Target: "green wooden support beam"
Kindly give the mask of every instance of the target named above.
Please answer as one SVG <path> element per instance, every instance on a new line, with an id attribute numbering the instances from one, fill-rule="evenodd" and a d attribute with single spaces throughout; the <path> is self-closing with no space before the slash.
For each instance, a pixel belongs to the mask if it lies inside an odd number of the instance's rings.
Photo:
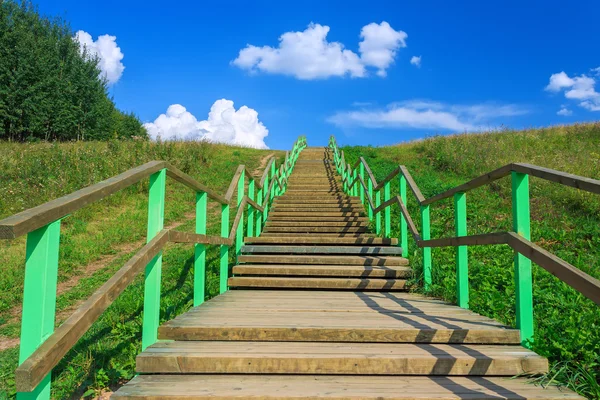
<path id="1" fill-rule="evenodd" d="M 254 227 L 255 211 L 253 206 L 249 205 L 247 207 L 248 212 L 247 223 L 247 236 L 250 237 L 254 236 Z M 251 200 L 255 201 L 255 184 L 254 179 L 250 179 L 248 186 L 248 196 Z"/>
<path id="2" fill-rule="evenodd" d="M 430 289 L 432 281 L 432 255 L 430 247 L 423 247 L 422 258 L 423 256 L 423 271 L 424 287 L 427 292 Z M 430 240 L 430 211 L 429 204 L 425 206 L 421 206 L 420 210 L 421 214 L 421 224 L 422 232 L 421 234 L 422 240 Z"/>
<path id="3" fill-rule="evenodd" d="M 373 198 L 373 184 L 371 180 L 369 178 L 368 181 L 368 195 L 372 202 Z M 370 221 L 374 220 L 373 219 L 373 211 L 369 203 L 368 208 L 368 216 Z"/>
<path id="4" fill-rule="evenodd" d="M 469 309 L 469 289 L 468 266 L 468 249 L 466 245 L 456 247 L 456 280 L 457 300 L 458 306 Z M 455 218 L 455 232 L 457 237 L 467 236 L 467 218 L 466 197 L 466 193 L 462 192 L 454 194 Z"/>
<path id="5" fill-rule="evenodd" d="M 193 305 L 197 306 L 203 303 L 205 299 L 206 259 L 206 246 L 203 244 L 195 244 L 194 261 L 194 286 Z M 206 234 L 207 216 L 207 193 L 203 192 L 197 192 L 196 197 L 196 225 L 195 229 L 197 234 Z"/>
<path id="6" fill-rule="evenodd" d="M 60 229 L 60 219 L 28 234 L 26 244 L 26 256 L 20 344 L 19 351 L 19 364 L 23 363 L 54 331 L 56 303 L 57 278 L 59 255 Z M 17 400 L 45 400 L 50 399 L 50 391 L 51 373 L 49 373 L 32 392 L 17 392 Z"/>
<path id="7" fill-rule="evenodd" d="M 227 291 L 227 285 L 229 269 L 229 246 L 225 245 L 220 245 L 220 260 L 219 283 L 219 293 L 221 294 Z M 224 238 L 228 238 L 229 234 L 229 210 L 230 206 L 227 204 L 221 205 L 221 236 Z"/>
<path id="8" fill-rule="evenodd" d="M 365 205 L 364 204 L 365 198 L 364 192 L 364 189 L 361 184 L 359 184 L 358 189 L 360 193 L 361 204 Z M 364 180 L 365 171 L 364 166 L 362 162 L 360 162 L 359 165 L 359 176 Z"/>
<path id="9" fill-rule="evenodd" d="M 262 226 L 263 216 L 261 212 L 257 210 L 256 213 L 255 235 L 256 237 L 260 236 L 262 230 Z M 260 189 L 257 194 L 257 201 L 256 199 L 257 204 L 261 205 L 262 207 L 263 200 L 262 202 L 263 196 L 263 189 Z"/>
<path id="10" fill-rule="evenodd" d="M 244 222 L 243 213 L 242 209 L 242 216 L 236 230 L 236 242 L 235 240 L 236 262 L 241 252 L 241 248 L 243 245 L 243 241 L 244 227 L 243 220 Z M 245 195 L 245 175 L 246 174 L 242 173 L 238 181 L 237 190 L 237 206 L 236 211 L 239 210 L 241 204 Z"/>
<path id="11" fill-rule="evenodd" d="M 384 211 L 384 237 L 388 238 L 390 237 L 391 229 L 391 207 L 387 206 Z M 390 181 L 389 181 L 384 184 L 384 202 L 390 200 Z"/>
<path id="12" fill-rule="evenodd" d="M 142 343 L 142 351 L 156 342 L 158 333 L 160 310 L 162 255 L 162 250 L 149 262 L 145 269 L 144 305 L 143 312 Z M 147 230 L 147 243 L 155 237 L 157 233 L 163 229 L 164 225 L 165 194 L 166 190 L 166 169 L 163 169 L 150 176 Z"/>
<path id="13" fill-rule="evenodd" d="M 533 338 L 534 331 L 533 320 L 532 275 L 532 269 L 531 260 L 516 251 L 514 257 L 516 300 L 516 317 L 517 327 L 520 331 L 522 345 L 529 346 Z M 530 210 L 529 187 L 529 175 L 512 171 L 512 196 L 513 228 L 516 233 L 530 241 Z"/>
<path id="14" fill-rule="evenodd" d="M 266 224 L 268 214 L 269 194 L 268 189 L 270 180 L 267 174 L 263 188 L 261 192 L 261 194 L 260 198 L 261 202 L 260 204 L 264 204 L 264 209 L 262 215 L 262 225 Z"/>
<path id="15" fill-rule="evenodd" d="M 408 230 L 407 221 L 404 215 L 400 212 L 400 240 L 399 242 L 402 249 L 402 257 L 408 257 Z M 399 190 L 400 188 L 400 196 L 404 204 L 407 205 L 407 186 L 406 179 L 404 175 L 400 175 Z"/>
<path id="16" fill-rule="evenodd" d="M 379 235 L 381 234 L 382 225 L 381 222 L 381 212 L 377 212 L 375 217 L 376 219 L 376 234 Z M 378 208 L 381 204 L 381 190 L 376 191 L 376 198 L 375 207 Z"/>

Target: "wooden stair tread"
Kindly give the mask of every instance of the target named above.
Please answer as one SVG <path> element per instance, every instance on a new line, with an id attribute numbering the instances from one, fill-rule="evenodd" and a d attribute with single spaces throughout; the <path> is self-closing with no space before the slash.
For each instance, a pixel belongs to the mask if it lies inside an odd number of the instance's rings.
<path id="1" fill-rule="evenodd" d="M 164 341 L 150 346 L 137 357 L 136 368 L 137 373 L 258 373 L 305 374 L 441 375 L 512 376 L 520 374 L 537 374 L 548 372 L 548 360 L 519 345 L 462 345 L 430 344 L 290 342 L 230 341 Z"/>
<path id="2" fill-rule="evenodd" d="M 406 280 L 401 279 L 375 278 L 374 279 L 362 278 L 298 277 L 251 277 L 245 276 L 243 277 L 232 277 L 228 279 L 228 286 L 232 288 L 263 288 L 281 289 L 290 288 L 342 290 L 378 290 L 383 291 L 400 290 L 404 290 L 406 286 Z"/>
<path id="3" fill-rule="evenodd" d="M 155 400 L 159 398 L 182 400 L 205 400 L 245 399 L 266 400 L 282 399 L 291 400 L 304 400 L 321 398 L 336 400 L 413 400 L 426 398 L 444 400 L 472 399 L 489 400 L 578 400 L 583 398 L 570 391 L 565 391 L 553 386 L 544 388 L 530 384 L 525 378 L 512 379 L 497 377 L 421 377 L 389 376 L 339 376 L 317 375 L 138 375 L 111 396 L 116 399 Z M 423 396 L 423 388 L 427 388 L 427 396 Z"/>
<path id="4" fill-rule="evenodd" d="M 408 267 L 351 266 L 339 265 L 334 266 L 320 265 L 271 265 L 241 264 L 233 267 L 233 274 L 237 276 L 242 275 L 297 276 L 327 276 L 373 278 L 407 278 L 411 276 L 412 269 Z"/>
<path id="5" fill-rule="evenodd" d="M 362 256 L 318 255 L 240 255 L 237 260 L 241 263 L 264 263 L 303 264 L 356 265 L 375 265 L 398 266 L 408 265 L 408 260 L 401 257 L 375 256 Z"/>
<path id="6" fill-rule="evenodd" d="M 241 252 L 245 254 L 270 254 L 274 253 L 281 254 L 343 254 L 378 255 L 387 255 L 402 254 L 402 248 L 395 246 L 378 246 L 374 245 L 360 246 L 349 246 L 305 245 L 283 245 L 276 244 L 272 245 L 245 245 L 241 247 Z"/>
<path id="7" fill-rule="evenodd" d="M 290 244 L 331 244 L 354 245 L 398 245 L 398 238 L 378 238 L 358 237 L 354 238 L 348 237 L 336 238 L 313 235 L 309 237 L 287 236 L 264 237 L 266 236 L 254 237 L 246 237 L 243 241 L 247 244 L 287 243 Z"/>

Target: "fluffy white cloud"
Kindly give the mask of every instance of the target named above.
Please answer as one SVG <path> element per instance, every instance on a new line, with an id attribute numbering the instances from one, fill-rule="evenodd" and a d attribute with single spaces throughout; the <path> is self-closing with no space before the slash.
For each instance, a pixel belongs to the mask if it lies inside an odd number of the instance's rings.
<path id="1" fill-rule="evenodd" d="M 253 109 L 243 106 L 236 111 L 233 101 L 222 99 L 216 101 L 212 106 L 207 120 L 198 121 L 195 116 L 188 111 L 182 105 L 176 104 L 169 106 L 166 113 L 160 115 L 153 123 L 145 123 L 144 126 L 153 140 L 180 140 L 191 141 L 204 140 L 263 149 L 268 148 L 263 140 L 268 134 L 268 130 L 258 119 L 258 113 Z"/>
<path id="2" fill-rule="evenodd" d="M 596 82 L 594 78 L 584 74 L 580 76 L 569 77 L 564 71 L 551 75 L 549 83 L 545 88 L 546 91 L 557 92 L 564 91 L 564 96 L 568 99 L 579 100 L 579 106 L 580 106 L 591 111 L 600 111 L 600 93 L 596 92 L 595 87 Z M 600 69 L 600 67 L 591 70 L 594 72 Z M 563 115 L 567 114 L 559 114 Z"/>
<path id="3" fill-rule="evenodd" d="M 596 76 L 600 76 L 600 67 L 596 67 L 598 68 L 592 68 L 591 70 Z"/>
<path id="4" fill-rule="evenodd" d="M 82 54 L 85 49 L 90 57 L 98 57 L 99 61 L 99 67 L 105 77 L 110 85 L 116 83 L 121 77 L 125 68 L 121 61 L 124 56 L 116 42 L 116 36 L 101 35 L 95 42 L 90 34 L 80 29 L 75 35 L 75 40 L 79 43 Z"/>
<path id="5" fill-rule="evenodd" d="M 365 26 L 361 30 L 360 36 L 363 40 L 359 44 L 359 51 L 361 55 L 361 60 L 364 65 L 378 68 L 377 75 L 384 77 L 387 75 L 386 69 L 392 64 L 399 48 L 406 47 L 406 39 L 408 35 L 403 31 L 396 31 L 384 20 L 381 24 L 371 23 Z"/>
<path id="6" fill-rule="evenodd" d="M 563 106 L 558 112 L 557 110 L 557 115 L 566 116 L 571 116 L 573 114 L 572 111 Z"/>
<path id="7" fill-rule="evenodd" d="M 302 32 L 286 32 L 279 37 L 279 47 L 264 46 L 260 47 L 249 44 L 239 52 L 238 57 L 232 61 L 233 65 L 253 73 L 260 72 L 292 76 L 302 80 L 322 79 L 334 76 L 364 77 L 368 75 L 366 67 L 376 67 L 378 76 L 385 76 L 387 68 L 392 64 L 398 49 L 406 46 L 406 33 L 402 31 L 396 31 L 385 21 L 380 24 L 372 23 L 363 27 L 360 34 L 362 40 L 359 44 L 360 56 L 354 52 L 345 48 L 344 44 L 337 42 L 327 42 L 327 36 L 331 27 L 312 23 Z"/>
<path id="8" fill-rule="evenodd" d="M 420 68 L 421 64 L 421 56 L 413 56 L 410 60 L 410 64 L 415 65 L 416 67 Z"/>
<path id="9" fill-rule="evenodd" d="M 448 105 L 443 103 L 424 100 L 412 100 L 391 104 L 383 109 L 367 109 L 339 112 L 328 118 L 328 122 L 340 127 L 357 126 L 367 128 L 394 128 L 435 129 L 457 131 L 471 131 L 485 129 L 485 125 L 500 117 L 508 117 L 526 114 L 530 111 L 524 107 L 511 104 L 507 105 L 486 104 L 466 105 Z"/>

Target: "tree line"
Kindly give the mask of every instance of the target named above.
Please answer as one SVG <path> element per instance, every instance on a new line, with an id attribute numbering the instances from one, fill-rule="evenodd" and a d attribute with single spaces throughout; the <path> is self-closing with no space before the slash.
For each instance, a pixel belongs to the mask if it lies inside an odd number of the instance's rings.
<path id="1" fill-rule="evenodd" d="M 138 118 L 132 113 L 125 113 L 118 110 L 108 92 L 107 83 L 98 66 L 98 59 L 81 52 L 79 44 L 73 39 L 74 33 L 65 21 L 40 15 L 36 7 L 27 1 L 0 0 L 0 140 L 24 141 L 35 140 L 103 140 L 115 138 L 147 137 L 146 132 Z"/>

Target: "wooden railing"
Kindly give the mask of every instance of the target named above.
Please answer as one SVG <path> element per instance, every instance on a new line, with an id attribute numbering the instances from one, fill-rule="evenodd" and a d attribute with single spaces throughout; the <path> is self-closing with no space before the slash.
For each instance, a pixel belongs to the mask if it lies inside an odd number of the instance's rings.
<path id="1" fill-rule="evenodd" d="M 432 282 L 432 262 L 431 249 L 435 247 L 456 247 L 457 298 L 459 307 L 469 307 L 468 262 L 467 246 L 504 244 L 510 246 L 515 252 L 516 322 L 521 334 L 521 342 L 526 345 L 533 340 L 533 304 L 531 262 L 534 262 L 600 306 L 600 281 L 533 243 L 530 239 L 529 175 L 596 194 L 600 194 L 600 181 L 533 165 L 518 163 L 506 165 L 461 185 L 426 199 L 405 166 L 399 165 L 381 183 L 376 181 L 368 164 L 362 156 L 354 165 L 346 163 L 343 150 L 339 149 L 333 135 L 329 143 L 337 170 L 341 176 L 345 193 L 359 197 L 366 207 L 370 220 L 375 219 L 376 232 L 389 238 L 391 229 L 391 206 L 398 204 L 400 211 L 400 240 L 403 256 L 407 255 L 409 230 L 418 248 L 422 248 L 423 276 L 425 290 L 429 289 Z M 512 176 L 512 199 L 513 231 L 467 236 L 466 192 L 507 176 Z M 454 197 L 456 237 L 430 239 L 430 205 L 449 197 Z M 421 232 L 418 230 L 407 208 L 407 184 L 413 194 L 420 209 Z M 390 183 L 397 176 L 399 180 L 399 194 L 391 198 Z M 384 215 L 383 229 L 381 219 L 382 211 Z M 382 189 L 384 198 L 382 203 L 381 194 Z"/>
<path id="2" fill-rule="evenodd" d="M 288 178 L 302 149 L 307 146 L 305 138 L 300 137 L 285 157 L 285 161 L 277 169 L 274 156 L 269 161 L 260 179 L 252 175 L 243 164 L 239 166 L 225 195 L 220 195 L 168 163 L 163 161 L 153 161 L 91 186 L 12 216 L 0 221 L 0 239 L 11 239 L 27 234 L 25 273 L 19 363 L 16 373 L 17 398 L 50 399 L 50 372 L 86 332 L 97 319 L 134 279 L 141 271 L 145 270 L 142 342 L 143 349 L 156 342 L 159 323 L 162 251 L 168 242 L 195 244 L 194 265 L 194 305 L 200 305 L 205 300 L 205 245 L 216 245 L 220 247 L 220 293 L 226 292 L 229 269 L 229 249 L 234 245 L 237 256 L 243 243 L 244 213 L 247 207 L 247 236 L 258 236 L 267 217 L 272 199 L 285 192 Z M 61 219 L 79 209 L 113 194 L 146 178 L 150 179 L 148 213 L 147 243 L 118 271 L 98 289 L 62 324 L 54 331 L 55 317 L 60 227 Z M 165 186 L 167 175 L 196 192 L 196 233 L 187 233 L 164 229 Z M 206 236 L 207 208 L 208 197 L 221 205 L 221 236 Z M 237 187 L 236 214 L 231 228 L 229 221 L 229 206 Z M 245 177 L 249 178 L 247 195 L 245 191 Z"/>

